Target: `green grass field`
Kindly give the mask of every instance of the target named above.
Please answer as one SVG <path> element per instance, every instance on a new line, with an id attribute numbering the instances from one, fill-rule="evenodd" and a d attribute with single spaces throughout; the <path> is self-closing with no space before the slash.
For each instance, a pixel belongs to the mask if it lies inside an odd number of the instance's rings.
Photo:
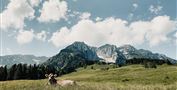
<path id="1" fill-rule="evenodd" d="M 82 68 L 77 69 L 77 72 L 74 72 L 57 78 L 58 80 L 63 79 L 69 79 L 74 80 L 79 84 L 76 86 L 71 86 L 65 87 L 55 86 L 57 87 L 46 85 L 47 81 L 47 79 L 41 80 L 20 80 L 8 81 L 0 82 L 0 90 L 177 90 L 177 66 L 162 65 L 157 67 L 157 69 L 146 69 L 141 65 L 131 65 L 118 68 L 112 68 L 112 66 L 110 65 L 105 67 L 109 67 L 110 69 L 106 71 L 99 69 L 103 66 L 97 65 L 91 65 L 95 68 L 91 70 L 91 66 L 88 66 L 86 69 Z"/>

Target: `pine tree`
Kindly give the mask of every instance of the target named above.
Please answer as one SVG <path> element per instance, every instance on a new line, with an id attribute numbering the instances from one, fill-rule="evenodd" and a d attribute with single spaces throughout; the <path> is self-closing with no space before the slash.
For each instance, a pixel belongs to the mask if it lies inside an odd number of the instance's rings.
<path id="1" fill-rule="evenodd" d="M 0 67 L 0 78 L 1 76 L 0 81 L 4 80 L 3 79 L 2 76 L 3 78 L 3 67 Z"/>
<path id="2" fill-rule="evenodd" d="M 22 79 L 23 75 L 22 72 L 22 64 L 18 64 L 17 67 L 17 69 L 14 74 L 14 78 L 15 80 L 20 79 Z"/>
<path id="3" fill-rule="evenodd" d="M 9 80 L 13 80 L 14 78 L 14 74 L 16 70 L 17 66 L 15 63 L 14 65 L 12 65 L 8 72 L 7 79 Z"/>
<path id="4" fill-rule="evenodd" d="M 4 69 L 3 73 L 4 71 L 3 76 L 3 81 L 7 80 L 7 65 L 6 67 L 5 65 Z"/>
<path id="5" fill-rule="evenodd" d="M 22 67 L 22 79 L 27 79 L 27 64 L 23 64 Z"/>

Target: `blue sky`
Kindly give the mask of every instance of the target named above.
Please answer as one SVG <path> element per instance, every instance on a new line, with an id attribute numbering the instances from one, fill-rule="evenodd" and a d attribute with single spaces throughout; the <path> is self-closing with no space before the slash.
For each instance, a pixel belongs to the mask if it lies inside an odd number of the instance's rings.
<path id="1" fill-rule="evenodd" d="M 1 11 L 0 9 L 1 17 L 1 49 L 1 55 L 18 54 L 33 54 L 39 56 L 52 56 L 56 54 L 63 48 L 75 41 L 83 41 L 88 44 L 92 46 L 100 46 L 107 43 L 112 44 L 119 46 L 126 44 L 131 44 L 137 48 L 141 48 L 150 50 L 156 53 L 161 53 L 166 55 L 172 58 L 177 58 L 176 55 L 177 51 L 176 49 L 177 45 L 176 40 L 177 36 L 176 21 L 176 0 L 111 0 L 51 0 L 0 0 L 1 4 Z"/>

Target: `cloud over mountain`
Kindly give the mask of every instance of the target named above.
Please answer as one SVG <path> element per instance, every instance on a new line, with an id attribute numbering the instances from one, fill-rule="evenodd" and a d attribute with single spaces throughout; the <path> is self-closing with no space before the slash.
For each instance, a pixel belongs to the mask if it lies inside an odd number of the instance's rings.
<path id="1" fill-rule="evenodd" d="M 96 22 L 89 19 L 80 20 L 77 24 L 73 25 L 71 28 L 63 27 L 57 31 L 53 33 L 53 34 L 49 41 L 55 45 L 57 47 L 62 47 L 70 44 L 74 42 L 75 41 L 83 41 L 89 44 L 90 45 L 96 46 L 105 44 L 105 43 L 117 45 L 129 44 L 138 45 L 142 44 L 147 42 L 150 46 L 154 46 L 167 41 L 171 39 L 172 38 L 168 37 L 168 34 L 174 31 L 176 26 L 175 21 L 171 20 L 169 16 L 156 16 L 158 17 L 154 17 L 152 20 L 148 21 L 137 21 L 129 23 L 125 20 L 119 19 L 120 18 L 115 18 L 109 17 L 111 18 L 107 18 L 101 21 L 96 21 Z"/>

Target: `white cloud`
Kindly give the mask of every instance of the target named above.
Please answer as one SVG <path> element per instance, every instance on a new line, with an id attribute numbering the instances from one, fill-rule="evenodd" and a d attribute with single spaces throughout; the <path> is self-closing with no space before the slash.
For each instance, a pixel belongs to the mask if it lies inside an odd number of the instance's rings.
<path id="1" fill-rule="evenodd" d="M 18 43 L 22 45 L 22 44 L 26 44 L 32 42 L 33 40 L 34 39 L 45 42 L 47 38 L 47 34 L 49 34 L 49 32 L 43 31 L 42 31 L 38 33 L 36 33 L 31 29 L 30 31 L 24 30 L 20 30 L 17 35 L 16 39 Z"/>
<path id="2" fill-rule="evenodd" d="M 85 12 L 81 14 L 79 18 L 82 19 L 89 19 L 91 15 L 89 12 Z"/>
<path id="3" fill-rule="evenodd" d="M 0 28 L 4 30 L 7 30 L 8 28 L 21 29 L 24 27 L 24 20 L 26 19 L 30 19 L 34 18 L 34 12 L 35 12 L 33 8 L 31 7 L 27 1 L 28 0 L 10 0 L 10 2 L 5 10 L 1 13 L 0 12 L 1 19 L 1 23 Z"/>
<path id="4" fill-rule="evenodd" d="M 138 8 L 138 4 L 137 3 L 133 3 L 133 6 L 135 10 Z"/>
<path id="5" fill-rule="evenodd" d="M 151 33 L 150 31 L 148 35 L 147 33 L 147 39 L 149 39 L 150 46 L 151 45 L 156 45 L 160 43 L 161 42 L 165 42 L 169 40 L 169 38 L 167 37 L 169 33 L 170 33 L 175 30 L 176 26 L 176 22 L 169 19 L 171 18 L 167 16 L 159 16 L 155 18 L 151 21 Z"/>
<path id="6" fill-rule="evenodd" d="M 160 13 L 163 8 L 162 6 L 158 5 L 157 6 L 151 5 L 149 8 L 149 10 L 150 12 L 155 14 L 159 14 L 159 11 Z"/>
<path id="7" fill-rule="evenodd" d="M 169 40 L 170 39 L 166 36 L 171 32 L 174 31 L 175 27 L 176 27 L 175 22 L 175 21 L 170 20 L 169 16 L 158 16 L 156 17 L 150 21 L 143 21 L 135 22 L 130 25 L 130 28 L 133 28 L 135 34 L 136 32 L 137 34 L 137 38 L 141 38 L 139 37 L 140 35 L 142 39 L 143 38 L 147 40 L 149 42 L 150 46 L 154 46 L 160 44 L 161 42 L 165 42 Z"/>
<path id="8" fill-rule="evenodd" d="M 42 31 L 39 33 L 37 33 L 35 37 L 37 38 L 35 39 L 42 41 L 46 41 L 47 36 L 47 32 L 46 31 Z"/>
<path id="9" fill-rule="evenodd" d="M 100 17 L 96 17 L 95 21 L 96 20 L 97 21 L 101 21 L 103 19 Z"/>
<path id="10" fill-rule="evenodd" d="M 21 44 L 25 44 L 29 43 L 33 40 L 34 36 L 33 30 L 30 31 L 20 30 L 16 38 L 18 43 Z"/>
<path id="11" fill-rule="evenodd" d="M 61 31 L 54 32 L 50 40 L 48 41 L 51 42 L 56 46 L 58 47 L 62 47 L 68 44 L 70 41 L 66 40 L 69 38 L 67 37 L 70 32 L 68 29 L 69 28 L 64 27 L 59 30 Z M 66 36 L 65 37 L 65 35 L 66 35 Z"/>
<path id="12" fill-rule="evenodd" d="M 46 1 L 43 3 L 43 7 L 42 8 L 40 17 L 38 17 L 38 20 L 41 22 L 53 22 L 60 21 L 60 19 L 66 19 L 67 9 L 68 11 L 67 2 L 66 1 L 54 0 L 49 0 L 47 1 Z"/>
<path id="13" fill-rule="evenodd" d="M 30 4 L 34 7 L 36 7 L 40 4 L 41 0 L 29 0 Z"/>
<path id="14" fill-rule="evenodd" d="M 70 28 L 64 27 L 57 31 L 53 33 L 52 37 L 50 38 L 49 42 L 53 43 L 56 47 L 62 47 L 70 44 L 74 42 L 75 41 L 83 41 L 90 45 L 97 46 L 102 45 L 107 43 L 109 44 L 113 44 L 119 46 L 119 45 L 128 44 L 138 45 L 142 44 L 146 42 L 150 44 L 149 45 L 153 46 L 168 41 L 170 38 L 166 36 L 171 32 L 174 31 L 175 25 L 174 21 L 170 20 L 169 16 L 158 16 L 156 17 L 150 21 L 136 21 L 128 24 L 127 21 L 120 19 L 112 18 L 108 18 L 104 20 L 97 22 L 95 22 L 89 19 L 85 19 L 80 21 L 75 25 Z"/>

